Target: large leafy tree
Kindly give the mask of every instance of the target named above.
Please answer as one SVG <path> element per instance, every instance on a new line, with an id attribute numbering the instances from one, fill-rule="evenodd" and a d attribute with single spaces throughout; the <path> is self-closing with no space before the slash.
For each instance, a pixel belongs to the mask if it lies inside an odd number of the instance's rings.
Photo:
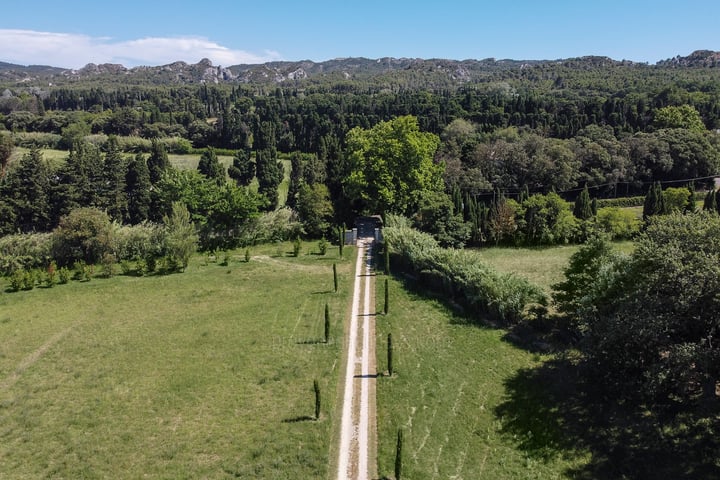
<path id="1" fill-rule="evenodd" d="M 327 234 L 330 228 L 333 214 L 333 207 L 329 197 L 329 191 L 326 185 L 318 183 L 311 185 L 302 183 L 299 189 L 296 207 L 306 233 L 311 237 L 318 238 Z"/>
<path id="2" fill-rule="evenodd" d="M 412 116 L 402 116 L 386 122 L 382 122 L 367 130 L 357 127 L 348 132 L 346 154 L 351 166 L 351 173 L 345 184 L 348 196 L 355 202 L 358 209 L 370 213 L 386 212 L 390 213 L 411 214 L 415 209 L 419 197 L 423 192 L 443 190 L 442 165 L 434 163 L 433 158 L 439 144 L 439 138 L 434 134 L 420 131 L 417 118 Z"/>
<path id="3" fill-rule="evenodd" d="M 610 285 L 621 285 L 613 296 L 600 298 L 593 302 L 598 313 L 591 317 L 585 348 L 590 369 L 609 387 L 628 397 L 640 396 L 658 405 L 672 405 L 686 411 L 699 406 L 718 405 L 716 385 L 720 375 L 720 349 L 715 337 L 720 325 L 720 217 L 705 212 L 698 214 L 675 214 L 653 217 L 647 229 L 639 239 L 636 248 L 625 267 Z"/>

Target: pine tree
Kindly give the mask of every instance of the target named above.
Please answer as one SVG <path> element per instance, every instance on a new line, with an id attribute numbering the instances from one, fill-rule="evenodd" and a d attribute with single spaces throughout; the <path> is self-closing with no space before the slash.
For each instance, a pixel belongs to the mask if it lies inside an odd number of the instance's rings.
<path id="1" fill-rule="evenodd" d="M 125 191 L 127 195 L 127 221 L 132 224 L 137 224 L 149 219 L 151 200 L 151 184 L 149 172 L 144 156 L 139 152 L 132 161 L 129 162 L 125 179 Z"/>
<path id="2" fill-rule="evenodd" d="M 573 213 L 575 217 L 581 220 L 587 220 L 593 217 L 591 201 L 588 189 L 586 184 L 581 193 L 576 200 L 574 206 Z"/>
<path id="3" fill-rule="evenodd" d="M 200 158 L 197 169 L 201 174 L 218 185 L 222 185 L 225 183 L 226 177 L 225 169 L 219 160 L 213 147 L 207 147 Z"/>
<path id="4" fill-rule="evenodd" d="M 14 214 L 14 229 L 23 232 L 46 231 L 51 228 L 50 178 L 51 172 L 47 163 L 43 158 L 42 152 L 36 147 L 32 147 L 28 153 L 24 154 L 16 168 L 12 169 L 3 182 L 3 198 Z"/>
<path id="5" fill-rule="evenodd" d="M 56 196 L 54 202 L 56 210 L 55 214 L 58 219 L 72 210 L 83 207 L 102 207 L 101 193 L 104 185 L 103 170 L 103 161 L 100 150 L 95 146 L 83 141 L 75 141 L 66 162 L 57 174 L 57 181 Z"/>

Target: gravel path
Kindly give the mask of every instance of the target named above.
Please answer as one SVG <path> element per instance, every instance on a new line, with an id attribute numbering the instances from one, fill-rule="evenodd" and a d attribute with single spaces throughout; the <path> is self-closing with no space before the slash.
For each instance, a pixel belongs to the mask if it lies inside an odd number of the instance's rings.
<path id="1" fill-rule="evenodd" d="M 375 413 L 375 375 L 374 288 L 374 278 L 371 273 L 372 259 L 371 255 L 372 239 L 359 239 L 358 244 L 358 255 L 356 265 L 349 333 L 342 413 L 339 460 L 337 480 L 365 480 L 375 477 L 376 424 Z"/>

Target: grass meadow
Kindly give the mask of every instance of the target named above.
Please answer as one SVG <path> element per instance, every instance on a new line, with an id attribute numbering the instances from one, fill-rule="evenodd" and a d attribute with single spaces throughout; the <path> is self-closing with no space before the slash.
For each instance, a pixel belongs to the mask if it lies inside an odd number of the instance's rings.
<path id="1" fill-rule="evenodd" d="M 403 460 L 403 478 L 416 480 L 447 479 L 542 479 L 565 478 L 565 472 L 576 468 L 588 460 L 588 454 L 582 451 L 569 455 L 543 450 L 542 454 L 523 448 L 532 432 L 518 436 L 504 414 L 519 415 L 506 409 L 510 396 L 506 386 L 520 370 L 536 368 L 551 357 L 529 353 L 503 340 L 504 331 L 468 324 L 464 318 L 455 314 L 439 301 L 427 298 L 399 280 L 391 279 L 389 283 L 391 308 L 388 315 L 377 315 L 376 320 L 378 369 L 387 370 L 386 349 L 388 332 L 393 334 L 395 377 L 379 377 L 377 387 L 378 433 L 378 467 L 381 475 L 393 477 L 397 429 L 404 431 Z M 543 431 L 543 441 L 551 445 L 557 442 L 560 430 Z M 378 276 L 378 309 L 382 310 L 382 282 Z M 522 406 L 530 412 L 537 406 L 530 403 Z"/>
<path id="2" fill-rule="evenodd" d="M 342 341 L 342 322 L 350 301 L 354 250 L 348 247 L 340 260 L 334 247 L 324 256 L 313 254 L 315 243 L 305 243 L 300 257 L 290 257 L 291 243 L 252 248 L 250 263 L 244 263 L 244 251 L 234 252 L 227 267 L 196 255 L 185 273 L 162 276 L 135 277 L 119 276 L 0 295 L 0 476 L 6 478 L 261 478 L 274 479 L 327 478 L 333 434 Z M 323 412 L 319 421 L 314 421 L 313 379 L 320 381 Z M 319 343 L 323 338 L 324 303 L 330 304 L 332 330 L 329 344 Z M 338 262 L 340 293 L 333 293 L 332 262 Z"/>
<path id="3" fill-rule="evenodd" d="M 582 469 L 591 460 L 589 451 L 555 447 L 563 443 L 561 429 L 541 418 L 549 407 L 539 403 L 544 396 L 528 393 L 517 399 L 517 376 L 542 366 L 554 357 L 526 351 L 505 340 L 506 331 L 472 324 L 441 301 L 426 296 L 414 289 L 411 280 L 390 277 L 390 307 L 389 314 L 376 316 L 378 371 L 387 370 L 387 334 L 393 334 L 395 377 L 378 377 L 377 399 L 378 419 L 378 459 L 380 475 L 393 477 L 397 429 L 404 431 L 403 476 L 414 480 L 450 478 L 455 479 L 542 479 L 565 478 Z M 481 251 L 485 261 L 500 271 L 516 273 L 550 291 L 551 285 L 562 280 L 565 266 L 578 245 L 542 248 L 490 248 Z M 377 309 L 382 312 L 384 297 L 383 276 L 378 276 Z M 630 252 L 633 244 L 626 242 L 615 245 L 622 251 Z M 519 433 L 519 421 L 531 427 Z"/>

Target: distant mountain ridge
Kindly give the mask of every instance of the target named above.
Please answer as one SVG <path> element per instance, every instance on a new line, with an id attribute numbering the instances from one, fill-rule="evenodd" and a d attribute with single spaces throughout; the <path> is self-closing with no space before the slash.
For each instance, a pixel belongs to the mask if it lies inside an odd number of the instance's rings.
<path id="1" fill-rule="evenodd" d="M 77 81 L 106 79 L 131 83 L 173 84 L 222 83 L 279 84 L 319 78 L 336 80 L 365 79 L 398 72 L 419 75 L 433 75 L 455 84 L 470 82 L 490 73 L 499 71 L 546 64 L 560 64 L 575 68 L 600 68 L 614 65 L 649 66 L 628 61 L 618 61 L 607 57 L 588 56 L 576 58 L 552 60 L 470 59 L 465 60 L 402 58 L 389 57 L 374 59 L 359 57 L 339 58 L 321 62 L 307 60 L 297 61 L 277 61 L 260 64 L 235 65 L 227 67 L 215 66 L 209 59 L 203 59 L 195 65 L 181 61 L 159 66 L 141 66 L 129 68 L 119 64 L 89 64 L 77 70 L 40 65 L 23 66 L 0 61 L 0 81 L 7 83 L 65 83 Z M 685 57 L 679 56 L 656 63 L 658 67 L 714 68 L 720 67 L 720 53 L 708 50 L 698 50 Z"/>

